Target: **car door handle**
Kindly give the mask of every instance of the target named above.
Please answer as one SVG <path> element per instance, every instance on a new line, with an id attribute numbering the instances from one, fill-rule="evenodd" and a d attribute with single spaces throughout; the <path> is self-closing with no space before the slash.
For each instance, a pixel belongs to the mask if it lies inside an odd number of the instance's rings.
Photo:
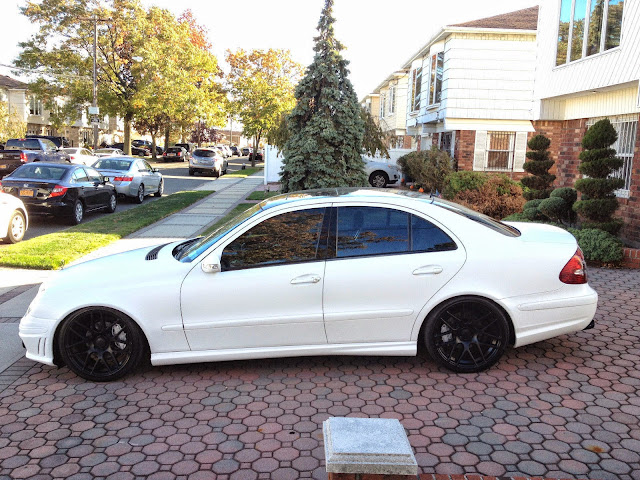
<path id="1" fill-rule="evenodd" d="M 316 274 L 306 274 L 308 275 L 303 275 L 295 278 L 291 280 L 290 284 L 307 284 L 312 283 L 314 284 L 320 282 L 321 278 L 321 276 Z"/>
<path id="2" fill-rule="evenodd" d="M 412 272 L 414 276 L 415 275 L 431 275 L 440 274 L 443 270 L 442 266 L 436 265 L 428 265 L 416 269 Z"/>

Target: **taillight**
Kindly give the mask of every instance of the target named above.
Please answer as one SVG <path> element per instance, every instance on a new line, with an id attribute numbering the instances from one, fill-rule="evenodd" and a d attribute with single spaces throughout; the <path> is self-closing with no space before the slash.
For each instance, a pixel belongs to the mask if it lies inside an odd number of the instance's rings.
<path id="1" fill-rule="evenodd" d="M 115 176 L 114 181 L 132 181 L 133 179 L 133 177 L 116 177 Z"/>
<path id="2" fill-rule="evenodd" d="M 167 155 L 167 154 L 165 151 L 163 154 L 163 157 L 166 157 Z"/>
<path id="3" fill-rule="evenodd" d="M 569 260 L 560 273 L 559 277 L 560 281 L 566 284 L 583 284 L 587 283 L 587 276 L 586 265 L 583 253 L 579 247 L 576 252 L 570 260 Z"/>
<path id="4" fill-rule="evenodd" d="M 50 197 L 56 197 L 63 196 L 67 191 L 67 187 L 56 185 L 50 194 Z"/>
<path id="5" fill-rule="evenodd" d="M 23 152 L 21 152 L 20 155 L 20 160 L 22 163 L 26 163 L 27 161 L 27 155 Z"/>
<path id="6" fill-rule="evenodd" d="M 182 155 L 180 151 L 179 153 L 178 151 L 177 156 L 181 156 Z"/>
<path id="7" fill-rule="evenodd" d="M 70 160 L 75 160 L 75 156 L 74 155 L 70 155 Z"/>

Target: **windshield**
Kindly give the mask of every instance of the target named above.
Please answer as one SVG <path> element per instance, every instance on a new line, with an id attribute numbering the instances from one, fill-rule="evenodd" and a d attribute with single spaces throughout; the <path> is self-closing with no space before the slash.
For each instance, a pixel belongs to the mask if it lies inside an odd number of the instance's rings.
<path id="1" fill-rule="evenodd" d="M 129 170 L 132 162 L 128 160 L 114 159 L 110 158 L 106 158 L 96 162 L 93 167 L 97 169 L 113 170 L 120 171 L 125 171 Z"/>
<path id="2" fill-rule="evenodd" d="M 230 231 L 246 221 L 261 210 L 261 204 L 256 204 L 232 219 L 226 222 L 216 229 L 210 234 L 205 237 L 200 238 L 187 249 L 174 249 L 174 256 L 183 263 L 190 263 Z"/>
<path id="3" fill-rule="evenodd" d="M 520 231 L 517 229 L 511 226 L 496 220 L 488 216 L 475 211 L 453 202 L 446 201 L 440 198 L 434 198 L 433 204 L 458 214 L 483 225 L 506 236 L 516 237 L 520 237 Z"/>

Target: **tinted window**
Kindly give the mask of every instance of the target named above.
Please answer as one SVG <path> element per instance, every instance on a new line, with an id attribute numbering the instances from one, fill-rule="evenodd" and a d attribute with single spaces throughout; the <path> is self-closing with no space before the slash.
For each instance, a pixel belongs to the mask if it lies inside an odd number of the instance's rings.
<path id="1" fill-rule="evenodd" d="M 120 171 L 128 171 L 131 165 L 131 160 L 123 160 L 106 158 L 98 161 L 94 164 L 94 168 L 100 169 L 104 169 Z"/>
<path id="2" fill-rule="evenodd" d="M 182 148 L 180 147 L 170 147 L 166 150 L 168 154 L 169 153 L 175 153 L 182 152 Z"/>
<path id="3" fill-rule="evenodd" d="M 85 171 L 83 170 L 85 169 L 77 169 L 73 172 L 72 177 L 72 181 L 75 183 L 80 183 L 87 182 L 89 181 Z"/>
<path id="4" fill-rule="evenodd" d="M 86 167 L 85 168 L 86 172 L 88 176 L 88 178 L 90 182 L 102 182 L 102 177 L 100 173 L 92 168 Z"/>
<path id="5" fill-rule="evenodd" d="M 41 149 L 39 141 L 36 139 L 31 139 L 21 140 L 15 139 L 7 141 L 5 148 L 10 149 L 40 150 Z"/>
<path id="6" fill-rule="evenodd" d="M 237 238 L 224 249 L 221 260 L 223 271 L 315 260 L 324 217 L 324 208 L 311 209 L 286 213 L 267 219 Z"/>
<path id="7" fill-rule="evenodd" d="M 65 168 L 50 166 L 43 166 L 35 164 L 29 164 L 21 167 L 14 171 L 8 178 L 24 178 L 46 180 L 61 180 L 67 171 Z"/>
<path id="8" fill-rule="evenodd" d="M 431 223 L 419 217 L 412 215 L 411 224 L 411 250 L 415 252 L 430 252 L 451 250 L 455 250 L 457 246 L 449 236 L 440 229 Z"/>
<path id="9" fill-rule="evenodd" d="M 441 199 L 433 200 L 433 205 L 435 205 L 450 211 L 456 213 L 506 236 L 515 237 L 520 237 L 520 231 L 516 229 L 516 228 L 496 220 L 486 215 L 479 213 L 455 203 Z"/>
<path id="10" fill-rule="evenodd" d="M 195 156 L 204 157 L 214 157 L 216 156 L 216 152 L 209 150 L 198 149 L 193 152 L 194 157 Z"/>
<path id="11" fill-rule="evenodd" d="M 398 210 L 375 207 L 339 207 L 337 221 L 337 258 L 346 257 L 400 253 L 409 251 L 409 214 Z"/>

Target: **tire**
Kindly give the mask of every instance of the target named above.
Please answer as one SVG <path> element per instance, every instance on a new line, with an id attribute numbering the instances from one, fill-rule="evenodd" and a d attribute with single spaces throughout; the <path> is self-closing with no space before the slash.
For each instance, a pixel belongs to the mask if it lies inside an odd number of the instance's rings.
<path id="1" fill-rule="evenodd" d="M 134 199 L 135 203 L 139 204 L 143 203 L 144 199 L 144 186 L 145 185 L 141 184 L 138 189 L 136 197 Z"/>
<path id="2" fill-rule="evenodd" d="M 378 188 L 382 188 L 386 187 L 389 181 L 389 177 L 385 172 L 381 171 L 374 171 L 369 177 L 369 182 L 371 186 Z"/>
<path id="3" fill-rule="evenodd" d="M 106 211 L 109 213 L 113 213 L 116 211 L 117 205 L 117 197 L 115 193 L 111 193 L 108 205 L 107 204 Z"/>
<path id="4" fill-rule="evenodd" d="M 12 214 L 9 222 L 7 234 L 7 238 L 8 242 L 14 244 L 19 242 L 23 239 L 26 232 L 26 222 L 25 215 L 21 212 L 19 210 L 15 210 Z"/>
<path id="5" fill-rule="evenodd" d="M 194 171 L 194 170 L 190 168 L 189 171 L 189 175 L 192 176 L 193 176 L 195 172 Z"/>
<path id="6" fill-rule="evenodd" d="M 102 382 L 112 381 L 121 378 L 138 366 L 148 351 L 147 345 L 143 333 L 135 322 L 125 315 L 115 310 L 106 308 L 89 308 L 78 311 L 66 319 L 60 328 L 56 338 L 56 344 L 61 357 L 70 370 L 86 380 Z"/>
<path id="7" fill-rule="evenodd" d="M 221 170 L 216 170 L 215 168 L 212 172 L 212 173 L 215 178 L 219 178 L 221 175 Z"/>
<path id="8" fill-rule="evenodd" d="M 164 189 L 164 182 L 162 178 L 159 183 L 158 189 L 157 192 L 155 192 L 154 196 L 157 197 L 161 197 L 163 193 Z"/>
<path id="9" fill-rule="evenodd" d="M 84 217 L 84 206 L 81 200 L 77 200 L 74 204 L 72 217 L 71 215 L 70 220 L 71 225 L 77 225 L 81 223 Z"/>
<path id="10" fill-rule="evenodd" d="M 488 369 L 498 361 L 509 343 L 510 333 L 510 322 L 502 310 L 488 300 L 476 297 L 458 297 L 443 303 L 434 310 L 427 319 L 423 334 L 426 348 L 431 357 L 443 367 L 458 373 L 474 373 Z"/>

